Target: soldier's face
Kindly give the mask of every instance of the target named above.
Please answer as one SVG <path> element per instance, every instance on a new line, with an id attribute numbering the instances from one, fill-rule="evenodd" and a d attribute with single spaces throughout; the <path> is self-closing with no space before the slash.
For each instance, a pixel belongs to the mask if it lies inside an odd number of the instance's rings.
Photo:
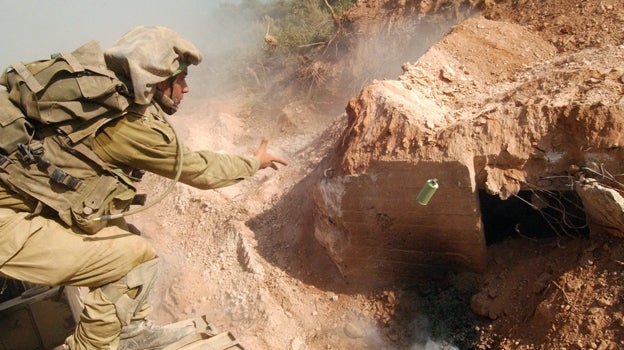
<path id="1" fill-rule="evenodd" d="M 168 81 L 162 82 L 159 88 L 165 96 L 169 96 L 173 100 L 176 107 L 181 103 L 184 94 L 190 91 L 186 81 L 186 78 L 188 73 L 186 70 L 176 76 L 172 84 Z"/>

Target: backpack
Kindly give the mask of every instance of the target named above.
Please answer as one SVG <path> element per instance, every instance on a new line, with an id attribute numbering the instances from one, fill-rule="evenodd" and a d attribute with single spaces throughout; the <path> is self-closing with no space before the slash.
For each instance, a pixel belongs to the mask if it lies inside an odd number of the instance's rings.
<path id="1" fill-rule="evenodd" d="M 138 198 L 128 169 L 119 169 L 106 164 L 93 152 L 86 140 L 105 124 L 124 115 L 132 103 L 132 94 L 125 83 L 106 67 L 103 52 L 95 40 L 70 53 L 52 55 L 50 59 L 23 64 L 19 63 L 11 65 L 0 77 L 0 85 L 6 86 L 6 91 L 0 89 L 0 181 L 8 188 L 38 202 L 36 213 L 44 207 L 52 208 L 67 225 L 75 224 L 87 233 L 95 233 L 107 224 L 97 218 L 123 212 Z"/>
<path id="2" fill-rule="evenodd" d="M 126 85 L 111 71 L 106 66 L 103 53 L 97 41 L 92 41 L 69 53 L 52 55 L 50 59 L 37 61 L 26 64 L 19 62 L 12 65 L 0 76 L 0 85 L 6 86 L 7 92 L 0 95 L 0 127 L 0 151 L 7 155 L 15 151 L 19 143 L 25 144 L 32 138 L 37 127 L 43 125 L 51 126 L 71 137 L 73 142 L 78 142 L 101 124 L 112 118 L 120 116 L 132 102 L 132 94 Z"/>

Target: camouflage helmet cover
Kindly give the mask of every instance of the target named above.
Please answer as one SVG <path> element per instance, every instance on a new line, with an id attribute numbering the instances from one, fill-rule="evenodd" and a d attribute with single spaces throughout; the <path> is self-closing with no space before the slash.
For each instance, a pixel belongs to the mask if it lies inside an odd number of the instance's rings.
<path id="1" fill-rule="evenodd" d="M 201 55 L 197 48 L 191 43 L 172 30 L 161 26 L 139 26 L 126 33 L 111 47 L 104 52 L 106 62 L 109 68 L 115 72 L 130 78 L 134 92 L 134 102 L 140 104 L 149 104 L 154 95 L 155 85 L 179 73 L 189 65 L 198 65 L 202 59 Z"/>

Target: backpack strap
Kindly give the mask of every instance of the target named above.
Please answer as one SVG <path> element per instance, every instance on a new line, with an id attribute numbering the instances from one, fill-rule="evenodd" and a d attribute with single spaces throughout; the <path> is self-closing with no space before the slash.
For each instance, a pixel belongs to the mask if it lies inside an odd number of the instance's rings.
<path id="1" fill-rule="evenodd" d="M 74 72 L 81 72 L 86 71 L 84 67 L 73 54 L 69 53 L 65 53 L 58 55 L 61 57 L 69 64 L 73 71 Z"/>
<path id="2" fill-rule="evenodd" d="M 7 157 L 0 153 L 0 170 L 5 172 L 12 176 L 18 173 L 18 169 L 16 165 Z M 43 203 L 35 198 L 36 204 L 33 210 L 28 216 L 33 216 L 37 215 L 41 213 L 43 209 Z"/>
<path id="3" fill-rule="evenodd" d="M 15 164 L 7 157 L 1 153 L 0 154 L 0 169 L 5 172 L 9 174 L 15 174 L 15 172 L 17 168 Z"/>
<path id="4" fill-rule="evenodd" d="M 58 53 L 58 57 L 61 57 L 72 69 L 74 73 L 89 71 L 95 72 L 95 73 L 115 79 L 119 79 L 116 74 L 112 71 L 107 69 L 105 65 L 99 65 L 91 64 L 87 63 L 83 65 L 78 57 L 70 52 L 59 54 Z"/>
<path id="5" fill-rule="evenodd" d="M 82 142 L 74 144 L 70 141 L 72 140 L 66 136 L 61 138 L 64 144 L 68 149 L 73 150 L 87 158 L 99 167 L 100 170 L 106 171 L 113 172 L 111 168 L 103 161 L 87 146 Z"/>
<path id="6" fill-rule="evenodd" d="M 43 90 L 44 88 L 36 79 L 28 69 L 22 62 L 17 62 L 11 66 L 15 71 L 23 80 L 26 84 L 30 90 L 36 94 Z"/>
<path id="7" fill-rule="evenodd" d="M 31 144 L 27 145 L 20 143 L 17 145 L 18 157 L 23 164 L 36 164 L 39 169 L 47 173 L 49 177 L 53 182 L 64 185 L 68 188 L 75 190 L 82 184 L 82 180 L 69 174 L 52 163 L 43 157 L 43 145 L 39 142 L 31 142 Z M 18 167 L 14 164 L 12 160 L 0 153 L 0 169 L 12 176 L 19 176 L 17 171 Z"/>
<path id="8" fill-rule="evenodd" d="M 56 183 L 62 184 L 69 188 L 73 190 L 77 190 L 80 186 L 82 184 L 82 180 L 69 174 L 60 168 L 50 162 L 46 158 L 40 157 L 37 162 L 38 167 L 46 172 L 51 180 Z"/>

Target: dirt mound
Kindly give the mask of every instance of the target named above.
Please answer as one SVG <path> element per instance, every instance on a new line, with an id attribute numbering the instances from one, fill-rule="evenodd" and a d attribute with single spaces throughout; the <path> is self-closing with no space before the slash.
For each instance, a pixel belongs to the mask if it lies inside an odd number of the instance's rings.
<path id="1" fill-rule="evenodd" d="M 461 182 L 461 176 L 474 177 L 473 192 L 484 190 L 503 199 L 518 195 L 521 190 L 540 192 L 572 190 L 571 184 L 575 179 L 569 170 L 597 163 L 616 174 L 622 173 L 620 137 L 624 120 L 621 104 L 624 72 L 619 62 L 624 53 L 620 47 L 608 46 L 554 57 L 555 48 L 520 27 L 478 19 L 462 22 L 414 64 L 404 66 L 405 73 L 396 81 L 374 82 L 348 104 L 349 121 L 339 145 L 322 165 L 326 170 L 319 178 L 317 235 L 345 276 L 363 284 L 392 280 L 393 276 L 404 281 L 406 271 L 414 284 L 423 278 L 413 268 L 434 272 L 438 258 L 448 267 L 458 263 L 443 253 L 452 252 L 464 259 L 464 265 L 481 266 L 469 257 L 478 251 L 478 237 L 466 231 L 471 225 L 469 214 L 460 210 L 456 205 L 480 213 L 479 203 L 470 204 L 460 200 L 471 195 L 462 193 L 461 188 L 470 187 L 470 181 Z M 542 299 L 531 300 L 505 296 L 516 293 L 518 287 L 509 288 L 502 284 L 490 288 L 492 282 L 485 278 L 486 290 L 472 297 L 472 308 L 476 314 L 495 319 L 517 310 L 532 315 L 543 311 Z M 440 193 L 442 205 L 419 215 L 415 191 L 406 183 L 414 179 L 423 180 L 424 172 L 433 173 L 453 194 Z M 539 294 L 548 286 L 566 284 L 566 276 L 552 275 L 561 267 L 555 264 L 545 271 L 538 265 L 526 264 L 513 277 L 540 272 L 531 279 L 542 285 Z M 555 333 L 535 332 L 556 319 L 556 312 L 551 309 L 552 317 L 535 317 L 527 326 L 532 329 L 519 335 L 533 345 L 561 341 Z M 562 226 L 558 234 L 568 234 L 566 216 L 549 224 Z M 449 159 L 474 168 L 463 175 Z M 523 234 L 538 235 L 542 232 L 527 232 L 523 225 Z M 581 337 L 575 340 L 582 345 L 587 340 Z M 440 248 L 443 257 L 433 258 Z M 477 217 L 476 231 L 481 232 Z M 620 339 L 606 340 L 607 345 Z M 460 182 L 456 189 L 452 181 Z"/>
<path id="2" fill-rule="evenodd" d="M 475 203 L 474 158 L 479 155 L 469 151 L 483 139 L 473 139 L 469 126 L 461 133 L 448 138 L 440 132 L 475 116 L 483 99 L 491 94 L 496 82 L 505 81 L 516 69 L 537 59 L 552 57 L 554 48 L 520 26 L 481 19 L 471 19 L 457 26 L 442 40 L 423 55 L 415 64 L 403 64 L 404 74 L 397 80 L 374 81 L 347 105 L 348 125 L 340 139 L 340 143 L 323 164 L 316 195 L 317 213 L 316 237 L 326 247 L 343 274 L 362 284 L 380 284 L 396 282 L 395 278 L 405 281 L 420 280 L 422 270 L 444 270 L 451 266 L 461 266 L 477 269 L 484 267 L 485 242 L 480 227 L 479 208 Z M 436 201 L 426 208 L 417 203 L 417 194 L 428 177 L 433 177 L 443 184 Z M 472 52 L 487 52 L 489 60 L 479 62 Z M 530 44 L 531 50 L 516 50 Z"/>
<path id="3" fill-rule="evenodd" d="M 624 3 L 620 0 L 592 1 L 578 1 L 552 0 L 543 1 L 527 0 L 519 0 L 517 1 L 485 1 L 485 9 L 483 15 L 487 18 L 517 23 L 524 26 L 538 34 L 545 40 L 555 45 L 560 53 L 567 52 L 572 52 L 584 49 L 594 49 L 607 46 L 620 45 L 624 42 L 624 34 L 621 29 L 621 25 L 624 20 Z"/>
<path id="4" fill-rule="evenodd" d="M 417 60 L 425 51 L 414 50 L 411 58 L 394 57 L 384 61 L 384 68 L 393 67 L 397 72 L 371 66 L 370 51 L 352 51 L 343 62 L 350 87 L 329 97 L 339 99 L 345 91 L 354 91 L 349 97 L 371 84 L 360 76 L 383 71 L 371 88 L 384 87 L 397 93 L 375 98 L 398 102 L 378 115 L 395 112 L 395 124 L 408 125 L 399 116 L 416 114 L 430 119 L 417 119 L 417 132 L 387 135 L 381 124 L 377 134 L 361 132 L 374 123 L 372 118 L 356 128 L 346 129 L 363 111 L 378 107 L 377 102 L 359 105 L 357 98 L 349 103 L 350 115 L 313 115 L 317 110 L 298 101 L 283 107 L 280 117 L 258 115 L 243 108 L 244 102 L 198 101 L 184 107 L 176 118 L 180 134 L 194 146 L 252 154 L 262 133 L 272 136 L 270 146 L 288 157 L 292 164 L 276 173 L 264 170 L 251 180 L 226 189 L 204 192 L 181 186 L 156 208 L 140 214 L 133 220 L 153 242 L 161 257 L 163 272 L 155 298 L 157 321 L 164 323 L 205 314 L 219 329 L 232 331 L 248 349 L 436 349 L 441 348 L 514 349 L 589 348 L 614 349 L 624 344 L 622 290 L 624 244 L 616 236 L 599 234 L 577 239 L 564 235 L 542 238 L 515 233 L 485 250 L 486 268 L 482 273 L 440 272 L 429 282 L 375 289 L 347 279 L 315 238 L 312 191 L 320 174 L 350 174 L 380 159 L 419 157 L 435 161 L 460 158 L 464 170 L 474 154 L 485 154 L 465 176 L 468 188 L 481 188 L 502 194 L 515 192 L 515 182 L 488 181 L 488 177 L 502 179 L 485 166 L 505 164 L 508 169 L 528 169 L 523 181 L 534 183 L 531 174 L 568 172 L 565 163 L 582 155 L 582 147 L 599 147 L 617 162 L 622 160 L 617 132 L 623 125 L 606 122 L 621 114 L 622 78 L 622 1 L 519 1 L 505 2 L 485 1 L 484 16 L 495 21 L 465 22 L 454 28 L 423 60 Z M 360 1 L 349 17 L 355 29 L 370 26 L 375 30 L 345 33 L 345 42 L 364 34 L 399 33 L 402 24 L 423 21 L 434 13 L 419 1 Z M 358 150 L 358 158 L 325 157 L 344 142 L 348 133 L 383 142 Z M 367 42 L 387 54 L 383 45 L 408 46 L 429 34 L 404 31 L 406 36 L 381 36 L 384 40 Z M 162 193 L 168 183 L 148 175 L 143 185 L 151 193 Z M 414 101 L 404 90 L 410 86 L 423 97 Z M 525 40 L 524 50 L 514 51 L 514 40 Z M 550 149 L 565 150 L 566 160 Z M 406 143 L 402 152 L 388 152 Z M 212 137 L 216 130 L 228 135 Z M 382 147 L 392 138 L 392 148 Z M 192 123 L 185 125 L 185 112 Z M 327 166 L 331 160 L 342 166 Z M 355 64 L 358 58 L 368 64 Z"/>

